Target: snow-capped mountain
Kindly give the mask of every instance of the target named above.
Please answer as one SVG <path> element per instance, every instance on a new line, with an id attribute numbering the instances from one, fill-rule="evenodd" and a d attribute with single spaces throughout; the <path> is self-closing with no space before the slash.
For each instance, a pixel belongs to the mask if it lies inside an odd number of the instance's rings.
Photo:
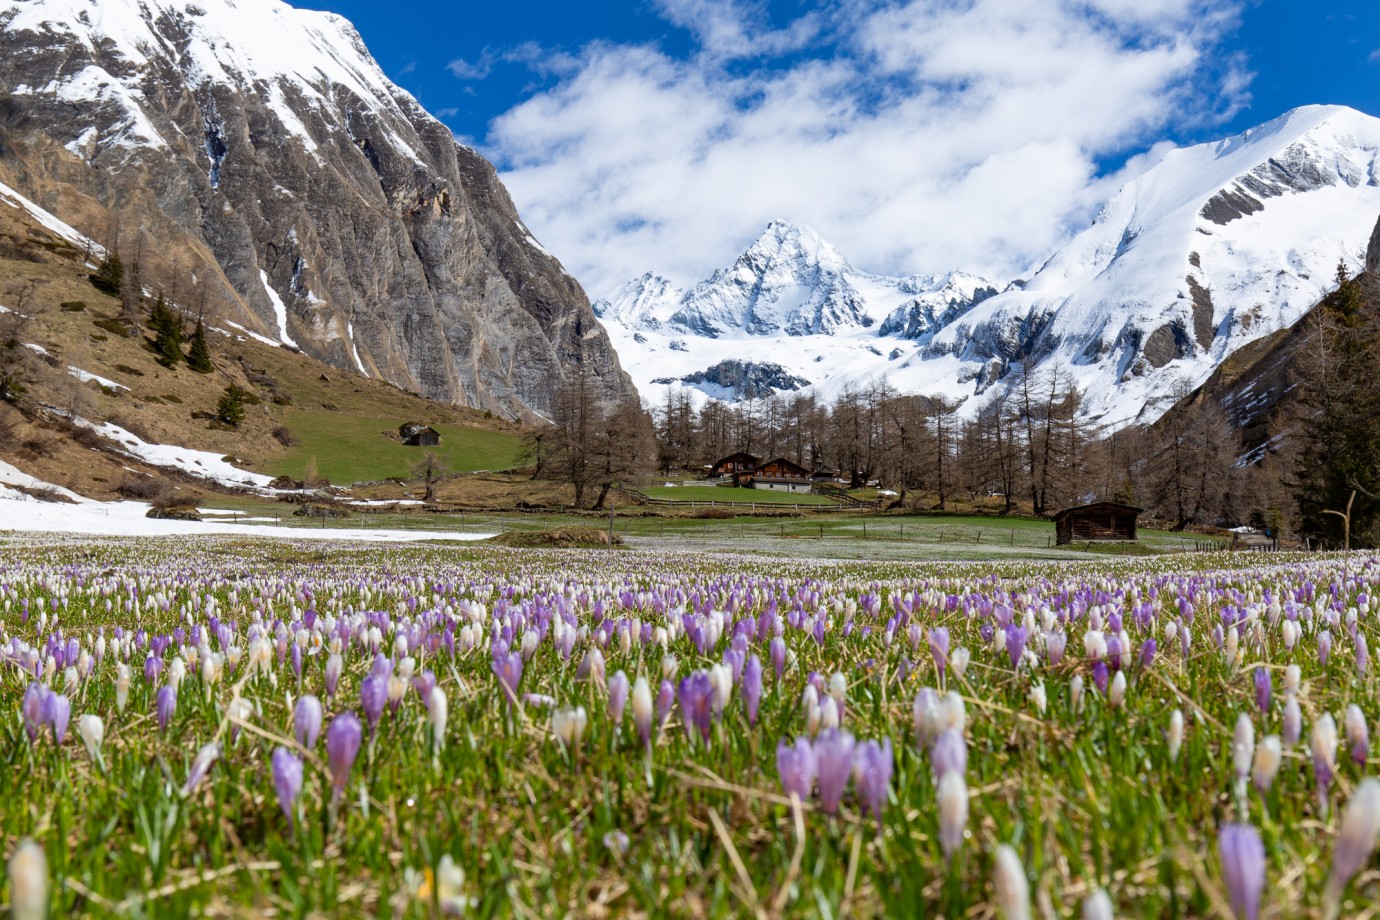
<path id="1" fill-rule="evenodd" d="M 714 398 L 732 398 L 813 387 L 822 391 L 869 373 L 874 362 L 888 363 L 916 353 L 918 346 L 946 323 L 998 291 L 987 280 L 967 274 L 889 278 L 860 271 L 811 229 L 777 220 L 728 268 L 686 291 L 651 273 L 627 284 L 613 296 L 594 305 L 644 395 L 653 397 L 660 386 L 691 386 Z M 878 345 L 891 339 L 896 353 L 888 357 L 877 351 Z"/>
<path id="2" fill-rule="evenodd" d="M 578 284 L 528 233 L 492 166 L 386 78 L 349 21 L 330 13 L 296 9 L 278 0 L 0 0 L 0 100 L 5 107 L 0 180 L 88 234 L 142 258 L 145 282 L 163 287 L 199 280 L 195 296 L 223 318 L 345 369 L 379 377 L 437 399 L 517 414 L 541 413 L 571 365 L 592 368 L 606 395 L 627 395 L 633 390 Z"/>
<path id="3" fill-rule="evenodd" d="M 1157 418 L 1187 389 L 1197 385 L 1240 346 L 1292 324 L 1331 287 L 1339 259 L 1358 271 L 1380 207 L 1380 120 L 1342 107 L 1311 106 L 1221 142 L 1175 150 L 1124 186 L 1089 226 L 1049 259 L 1028 281 L 984 298 L 993 285 L 967 275 L 883 280 L 857 271 L 813 234 L 775 223 L 733 267 L 684 293 L 649 275 L 595 306 L 642 393 L 654 401 L 667 386 L 690 386 L 716 398 L 743 394 L 702 382 L 706 372 L 727 362 L 771 362 L 786 376 L 802 378 L 824 395 L 883 376 L 900 390 L 963 398 L 968 412 L 1014 381 L 1022 367 L 1059 368 L 1085 391 L 1085 414 L 1110 427 Z"/>

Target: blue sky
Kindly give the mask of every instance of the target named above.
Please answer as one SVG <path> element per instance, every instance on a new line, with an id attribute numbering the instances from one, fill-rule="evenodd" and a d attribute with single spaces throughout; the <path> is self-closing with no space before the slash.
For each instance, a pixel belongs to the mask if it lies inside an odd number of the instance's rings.
<path id="1" fill-rule="evenodd" d="M 811 224 L 861 267 L 887 273 L 938 272 L 959 268 L 1010 278 L 1046 256 L 1082 224 L 1127 176 L 1154 161 L 1157 142 L 1192 143 L 1232 134 L 1307 103 L 1341 103 L 1380 117 L 1380 20 L 1372 2 L 1288 0 L 781 0 L 648 0 L 591 4 L 530 0 L 487 5 L 330 0 L 311 4 L 351 18 L 387 74 L 497 164 L 531 230 L 598 296 L 643 271 L 655 270 L 685 284 L 728 262 L 769 220 L 779 217 Z"/>

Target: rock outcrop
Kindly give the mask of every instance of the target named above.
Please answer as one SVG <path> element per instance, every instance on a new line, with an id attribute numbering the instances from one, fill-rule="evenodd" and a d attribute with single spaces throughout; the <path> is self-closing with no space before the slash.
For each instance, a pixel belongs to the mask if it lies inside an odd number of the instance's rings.
<path id="1" fill-rule="evenodd" d="M 275 0 L 0 0 L 0 178 L 69 222 L 140 262 L 142 279 L 195 308 L 346 369 L 383 379 L 438 400 L 519 416 L 546 412 L 557 387 L 582 365 L 606 398 L 635 392 L 580 286 L 529 234 L 493 167 L 384 77 L 350 24 L 336 15 L 294 9 Z"/>

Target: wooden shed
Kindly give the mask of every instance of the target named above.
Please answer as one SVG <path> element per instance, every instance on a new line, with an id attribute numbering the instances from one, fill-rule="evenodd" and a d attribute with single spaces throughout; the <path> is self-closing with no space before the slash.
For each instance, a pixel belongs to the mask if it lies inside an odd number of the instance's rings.
<path id="1" fill-rule="evenodd" d="M 441 442 L 441 437 L 435 429 L 418 423 L 407 423 L 399 427 L 399 437 L 406 446 L 438 446 Z"/>
<path id="2" fill-rule="evenodd" d="M 813 486 L 813 481 L 809 470 L 785 458 L 777 458 L 760 465 L 749 473 L 739 474 L 740 484 L 752 487 L 777 491 L 800 492 L 810 492 Z"/>
<path id="3" fill-rule="evenodd" d="M 1144 509 L 1116 502 L 1101 501 L 1060 510 L 1054 517 L 1056 528 L 1056 544 L 1062 545 L 1077 541 L 1095 542 L 1110 541 L 1136 542 L 1137 538 L 1137 517 Z"/>

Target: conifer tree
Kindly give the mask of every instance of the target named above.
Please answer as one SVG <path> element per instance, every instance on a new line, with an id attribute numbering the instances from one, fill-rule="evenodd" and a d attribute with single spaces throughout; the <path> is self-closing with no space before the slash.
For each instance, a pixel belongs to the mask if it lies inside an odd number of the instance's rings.
<path id="1" fill-rule="evenodd" d="M 204 325 L 201 319 L 198 319 L 187 360 L 189 366 L 193 371 L 204 374 L 212 372 L 214 368 L 205 336 Z"/>
<path id="2" fill-rule="evenodd" d="M 100 264 L 95 272 L 89 276 L 91 284 L 99 291 L 113 297 L 120 296 L 123 284 L 124 276 L 123 264 L 118 254 L 111 249 Z"/>
<path id="3" fill-rule="evenodd" d="M 164 366 L 173 367 L 183 359 L 182 346 L 184 339 L 184 333 L 181 318 L 168 307 L 160 291 L 151 312 L 148 324 L 155 333 L 154 348 Z"/>

